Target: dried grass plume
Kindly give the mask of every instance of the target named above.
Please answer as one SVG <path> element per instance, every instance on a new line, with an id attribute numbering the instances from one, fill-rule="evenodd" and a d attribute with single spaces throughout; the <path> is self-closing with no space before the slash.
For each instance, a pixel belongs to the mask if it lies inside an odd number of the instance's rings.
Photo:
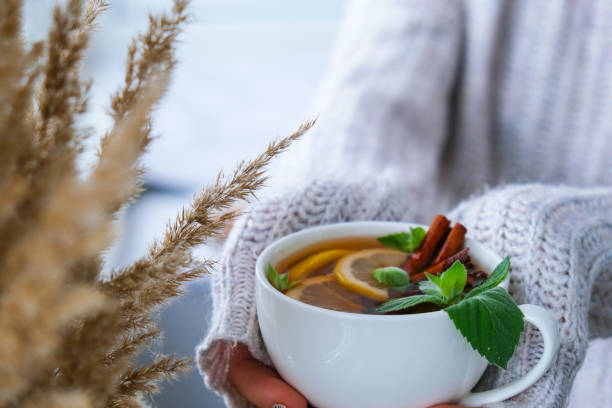
<path id="1" fill-rule="evenodd" d="M 148 29 L 129 45 L 124 80 L 109 101 L 113 125 L 103 137 L 96 165 L 86 178 L 79 174 L 75 163 L 89 134 L 77 126 L 77 117 L 87 110 L 89 83 L 80 77 L 81 62 L 98 15 L 109 6 L 104 0 L 69 0 L 64 7 L 56 6 L 48 37 L 40 43 L 27 44 L 22 40 L 22 0 L 1 0 L 0 5 L 0 181 L 0 407 L 142 407 L 143 396 L 158 392 L 159 383 L 191 368 L 191 359 L 159 355 L 151 365 L 137 366 L 134 357 L 160 335 L 154 316 L 161 305 L 182 293 L 182 284 L 207 272 L 214 262 L 192 257 L 192 249 L 218 234 L 235 213 L 224 213 L 235 201 L 248 200 L 265 181 L 264 171 L 271 160 L 311 127 L 313 122 L 302 125 L 293 135 L 270 144 L 265 152 L 251 161 L 240 162 L 229 178 L 219 174 L 215 183 L 202 191 L 168 226 L 164 236 L 153 244 L 145 256 L 101 282 L 102 252 L 111 245 L 117 211 L 131 202 L 142 192 L 142 168 L 139 159 L 152 140 L 151 112 L 164 93 L 176 62 L 174 51 L 180 31 L 188 19 L 187 0 L 175 0 L 171 12 L 150 17 Z"/>

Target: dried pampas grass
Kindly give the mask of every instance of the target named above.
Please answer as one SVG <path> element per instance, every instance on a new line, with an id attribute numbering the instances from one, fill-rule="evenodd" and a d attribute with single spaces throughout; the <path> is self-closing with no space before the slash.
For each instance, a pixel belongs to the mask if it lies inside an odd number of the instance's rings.
<path id="1" fill-rule="evenodd" d="M 220 174 L 214 184 L 206 188 L 168 225 L 164 236 L 153 244 L 145 257 L 114 273 L 105 281 L 99 281 L 103 260 L 102 253 L 113 240 L 113 222 L 121 208 L 133 201 L 142 190 L 142 167 L 138 160 L 151 142 L 151 111 L 164 93 L 176 62 L 173 51 L 186 17 L 187 0 L 175 0 L 172 12 L 150 17 L 148 30 L 129 45 L 125 79 L 109 103 L 114 126 L 102 137 L 97 164 L 85 178 L 77 173 L 75 162 L 89 133 L 77 128 L 77 116 L 86 111 L 89 85 L 78 73 L 96 18 L 109 4 L 100 0 L 68 0 L 65 7 L 56 7 L 48 38 L 40 43 L 25 45 L 21 31 L 21 0 L 0 1 L 0 193 L 0 407 L 142 407 L 143 396 L 158 392 L 160 380 L 171 379 L 192 367 L 190 359 L 159 355 L 151 365 L 137 366 L 133 358 L 160 335 L 153 314 L 170 299 L 180 295 L 182 284 L 206 273 L 213 265 L 213 261 L 192 258 L 192 249 L 222 232 L 225 223 L 237 214 L 226 210 L 239 200 L 248 200 L 265 181 L 264 170 L 271 160 L 311 127 L 312 121 L 301 126 L 293 135 L 269 145 L 267 150 L 252 161 L 241 162 L 228 178 Z"/>

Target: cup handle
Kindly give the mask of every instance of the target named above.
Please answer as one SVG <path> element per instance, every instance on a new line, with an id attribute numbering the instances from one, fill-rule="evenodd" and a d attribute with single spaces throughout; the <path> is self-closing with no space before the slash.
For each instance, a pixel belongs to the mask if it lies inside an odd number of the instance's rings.
<path id="1" fill-rule="evenodd" d="M 481 392 L 469 393 L 460 399 L 459 404 L 465 406 L 474 407 L 492 403 L 500 402 L 516 395 L 523 391 L 535 383 L 549 369 L 553 362 L 558 351 L 560 342 L 559 337 L 559 331 L 556 322 L 550 312 L 539 306 L 528 304 L 519 306 L 524 315 L 524 319 L 538 328 L 542 335 L 544 346 L 543 354 L 537 364 L 521 378 L 513 382 L 491 390 Z"/>

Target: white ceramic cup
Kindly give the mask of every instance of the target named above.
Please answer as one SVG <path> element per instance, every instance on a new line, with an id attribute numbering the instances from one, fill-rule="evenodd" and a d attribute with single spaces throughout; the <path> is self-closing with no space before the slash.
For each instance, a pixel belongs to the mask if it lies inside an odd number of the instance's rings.
<path id="1" fill-rule="evenodd" d="M 303 230 L 280 239 L 269 246 L 259 256 L 256 266 L 256 303 L 259 323 L 264 342 L 274 365 L 283 379 L 297 389 L 317 408 L 422 408 L 439 403 L 452 402 L 468 406 L 475 406 L 502 401 L 519 393 L 535 383 L 552 364 L 559 346 L 558 328 L 550 313 L 541 307 L 533 305 L 520 305 L 526 321 L 536 326 L 542 335 L 545 350 L 538 363 L 523 377 L 511 383 L 489 391 L 473 393 L 469 392 L 481 377 L 488 364 L 487 360 L 478 354 L 460 334 L 444 311 L 406 315 L 372 315 L 345 313 L 312 306 L 293 299 L 276 290 L 267 280 L 265 273 L 268 264 L 275 264 L 292 254 L 315 243 L 343 237 L 375 237 L 407 230 L 416 224 L 388 222 L 351 222 L 321 226 Z M 466 239 L 472 261 L 489 274 L 502 261 L 501 257 L 477 242 Z M 508 279 L 500 284 L 507 289 Z"/>

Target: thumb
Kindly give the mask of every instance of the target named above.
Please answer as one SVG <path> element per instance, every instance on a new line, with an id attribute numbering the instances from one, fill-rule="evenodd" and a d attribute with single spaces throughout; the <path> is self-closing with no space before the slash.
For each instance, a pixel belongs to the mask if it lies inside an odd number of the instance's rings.
<path id="1" fill-rule="evenodd" d="M 253 358 L 248 349 L 244 344 L 239 343 L 231 350 L 228 375 L 228 379 L 235 389 L 250 402 L 261 408 L 271 408 L 280 406 L 288 408 L 307 408 L 307 401 L 300 393 L 284 381 L 271 369 Z"/>

